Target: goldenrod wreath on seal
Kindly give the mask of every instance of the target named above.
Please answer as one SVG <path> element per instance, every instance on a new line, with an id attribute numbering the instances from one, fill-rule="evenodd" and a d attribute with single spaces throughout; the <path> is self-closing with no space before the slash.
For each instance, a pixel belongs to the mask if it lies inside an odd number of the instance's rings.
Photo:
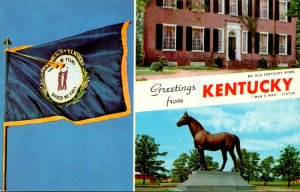
<path id="1" fill-rule="evenodd" d="M 60 107 L 68 107 L 75 104 L 79 102 L 86 92 L 86 90 L 85 90 L 87 87 L 89 82 L 90 82 L 87 70 L 86 69 L 83 65 L 81 65 L 82 75 L 83 73 L 83 78 L 82 83 L 73 99 L 65 103 L 57 103 L 51 99 L 51 98 L 49 95 L 46 87 L 44 71 L 49 67 L 51 66 L 47 64 L 42 68 L 41 73 L 40 89 L 41 94 L 50 102 Z"/>

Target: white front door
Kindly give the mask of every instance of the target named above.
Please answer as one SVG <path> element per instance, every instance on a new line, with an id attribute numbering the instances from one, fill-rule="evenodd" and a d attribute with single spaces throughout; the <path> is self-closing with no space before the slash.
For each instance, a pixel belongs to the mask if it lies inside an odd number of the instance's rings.
<path id="1" fill-rule="evenodd" d="M 226 35 L 227 39 L 226 52 L 226 59 L 227 61 L 232 60 L 236 60 L 241 61 L 241 24 L 239 23 L 232 23 L 228 22 L 226 26 L 226 31 L 227 31 Z"/>

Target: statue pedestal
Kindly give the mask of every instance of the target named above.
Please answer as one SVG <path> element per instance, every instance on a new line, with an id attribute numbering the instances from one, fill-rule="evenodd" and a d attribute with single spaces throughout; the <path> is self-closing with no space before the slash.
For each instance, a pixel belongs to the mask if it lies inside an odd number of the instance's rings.
<path id="1" fill-rule="evenodd" d="M 193 172 L 186 181 L 178 185 L 177 188 L 182 191 L 192 191 L 207 192 L 216 191 L 220 192 L 237 191 L 250 192 L 255 191 L 255 186 L 253 186 L 249 184 L 245 181 L 243 179 L 238 172 L 230 172 L 210 171 L 193 171 Z"/>

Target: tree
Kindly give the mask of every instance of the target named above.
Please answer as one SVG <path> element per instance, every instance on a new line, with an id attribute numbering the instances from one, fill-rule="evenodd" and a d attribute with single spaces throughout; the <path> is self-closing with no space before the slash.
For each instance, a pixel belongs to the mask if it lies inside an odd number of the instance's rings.
<path id="1" fill-rule="evenodd" d="M 190 171 L 197 170 L 201 167 L 199 159 L 200 159 L 200 156 L 197 150 L 194 149 L 190 151 L 190 156 L 189 165 Z M 214 162 L 212 157 L 208 156 L 205 156 L 205 159 L 208 170 L 218 170 L 219 166 L 218 162 Z"/>
<path id="2" fill-rule="evenodd" d="M 269 184 L 268 183 L 269 181 L 273 181 L 274 179 L 273 169 L 275 161 L 273 157 L 271 156 L 268 157 L 261 161 L 260 165 L 259 166 L 259 172 L 261 173 L 260 178 L 261 179 L 265 182 L 264 183 L 265 186 Z"/>
<path id="3" fill-rule="evenodd" d="M 158 175 L 157 174 L 156 179 L 157 179 L 159 183 L 164 182 L 162 181 L 168 178 L 168 176 L 166 173 L 162 173 Z"/>
<path id="4" fill-rule="evenodd" d="M 292 0 L 291 3 L 291 4 L 287 13 L 287 15 L 293 17 L 298 17 L 296 18 L 300 19 L 300 1 L 298 0 Z"/>
<path id="5" fill-rule="evenodd" d="M 297 20 L 296 29 L 297 33 L 296 34 L 296 52 L 298 61 L 299 63 L 300 55 L 300 20 Z"/>
<path id="6" fill-rule="evenodd" d="M 244 179 L 248 181 L 248 183 L 254 179 L 254 178 L 258 178 L 258 163 L 260 159 L 259 156 L 259 154 L 255 152 L 247 152 L 247 150 L 246 149 L 242 149 L 241 152 L 242 152 L 243 160 L 241 171 L 241 175 Z M 237 160 L 240 162 L 240 159 Z"/>
<path id="7" fill-rule="evenodd" d="M 200 162 L 199 160 L 200 156 L 197 150 L 194 149 L 189 151 L 190 153 L 190 155 L 189 155 L 185 153 L 181 154 L 173 163 L 174 169 L 171 170 L 172 176 L 172 177 L 176 178 L 179 182 L 182 182 L 188 179 L 188 175 L 192 173 L 192 171 L 199 170 L 199 169 L 201 166 Z M 208 169 L 211 170 L 218 170 L 219 165 L 218 164 L 217 162 L 214 162 L 212 157 L 208 156 L 206 156 L 205 159 L 207 166 Z"/>
<path id="8" fill-rule="evenodd" d="M 160 144 L 156 144 L 155 139 L 147 135 L 137 135 L 135 143 L 136 145 L 135 169 L 135 170 L 139 172 L 143 175 L 143 185 L 145 185 L 145 181 L 146 175 L 156 177 L 161 173 L 159 172 L 164 173 L 168 171 L 161 165 L 165 162 L 162 160 L 157 160 L 158 157 L 167 155 L 167 152 L 159 152 L 159 148 Z"/>
<path id="9" fill-rule="evenodd" d="M 136 0 L 136 64 L 142 64 L 144 59 L 144 13 L 148 4 L 149 4 L 151 0 Z"/>
<path id="10" fill-rule="evenodd" d="M 199 160 L 200 158 L 199 152 L 195 149 L 191 150 L 190 151 L 189 167 L 189 168 L 191 171 L 198 170 L 200 169 L 201 165 Z"/>
<path id="11" fill-rule="evenodd" d="M 219 169 L 219 165 L 218 162 L 214 162 L 213 159 L 213 157 L 209 156 L 205 156 L 205 159 L 208 170 L 218 170 Z"/>
<path id="12" fill-rule="evenodd" d="M 281 150 L 281 155 L 279 159 L 277 160 L 278 164 L 275 168 L 275 171 L 276 175 L 281 176 L 282 176 L 283 180 L 289 181 L 288 182 L 288 187 L 290 187 L 290 182 L 300 177 L 300 164 L 299 151 L 295 150 L 297 149 L 290 145 L 288 145 L 282 152 Z"/>
<path id="13" fill-rule="evenodd" d="M 185 153 L 182 153 L 173 163 L 174 168 L 171 170 L 171 174 L 173 178 L 175 178 L 180 182 L 182 182 L 188 179 L 188 175 L 190 174 L 189 161 L 190 157 Z"/>
<path id="14" fill-rule="evenodd" d="M 296 28 L 297 32 L 296 39 L 296 50 L 298 59 L 299 59 L 300 51 L 300 1 L 298 0 L 292 0 L 291 3 L 291 4 L 287 13 L 288 16 L 295 17 L 297 18 L 297 23 Z"/>

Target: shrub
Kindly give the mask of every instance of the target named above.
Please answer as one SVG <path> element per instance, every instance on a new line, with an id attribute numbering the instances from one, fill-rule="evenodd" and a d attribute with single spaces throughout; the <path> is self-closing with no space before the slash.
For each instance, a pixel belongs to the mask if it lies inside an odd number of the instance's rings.
<path id="1" fill-rule="evenodd" d="M 154 71 L 159 72 L 163 71 L 163 67 L 164 67 L 162 63 L 160 62 L 153 62 L 150 67 L 150 70 Z"/>
<path id="2" fill-rule="evenodd" d="M 257 68 L 261 68 L 264 69 L 268 67 L 267 64 L 267 63 L 266 59 L 262 58 L 260 59 L 259 59 L 258 63 Z"/>
<path id="3" fill-rule="evenodd" d="M 300 68 L 300 64 L 299 63 L 297 64 L 292 65 L 292 68 Z"/>
<path id="4" fill-rule="evenodd" d="M 159 61 L 155 62 L 153 62 L 150 66 L 150 70 L 154 71 L 159 72 L 163 71 L 164 66 L 167 66 L 168 65 L 165 59 L 165 57 L 161 57 Z"/>
<path id="5" fill-rule="evenodd" d="M 216 57 L 215 59 L 214 57 L 213 63 L 213 67 L 219 68 L 223 68 L 223 62 L 221 58 L 220 57 Z"/>

